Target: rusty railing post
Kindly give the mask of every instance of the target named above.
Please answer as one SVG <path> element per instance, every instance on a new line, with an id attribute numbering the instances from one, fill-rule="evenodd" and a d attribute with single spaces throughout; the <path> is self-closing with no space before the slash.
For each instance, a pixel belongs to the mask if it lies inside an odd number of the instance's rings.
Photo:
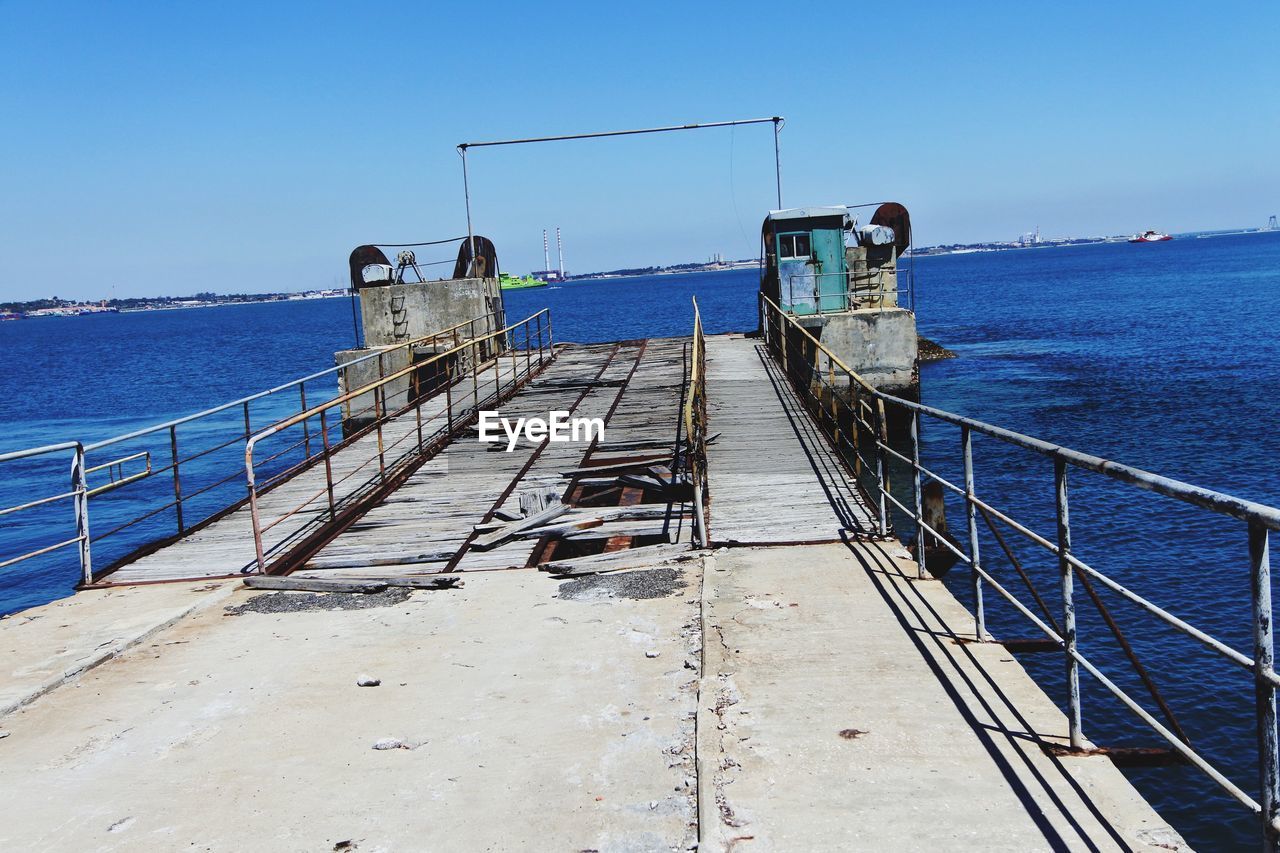
<path id="1" fill-rule="evenodd" d="M 910 435 L 912 444 L 913 490 L 916 531 L 915 536 L 918 579 L 926 579 L 925 556 L 925 535 L 923 521 L 923 504 L 919 433 L 920 429 L 919 412 L 913 409 L 910 415 Z"/>
<path id="2" fill-rule="evenodd" d="M 309 425 L 309 419 L 304 418 L 302 422 L 304 437 L 304 459 L 308 461 L 311 457 Z M 299 383 L 300 407 L 299 413 L 305 413 L 307 410 L 305 387 L 304 383 Z"/>
<path id="3" fill-rule="evenodd" d="M 92 569 L 88 509 L 88 490 L 85 469 L 85 455 L 83 445 L 77 442 L 73 456 L 71 476 L 74 508 L 82 582 L 87 585 L 92 583 Z"/>
<path id="4" fill-rule="evenodd" d="M 511 356 L 512 370 L 511 391 L 514 395 L 515 390 L 518 385 L 519 374 L 518 359 L 515 342 L 515 333 L 514 329 L 510 332 L 509 339 L 509 349 Z"/>
<path id="5" fill-rule="evenodd" d="M 417 451 L 421 452 L 423 444 L 422 415 L 421 380 L 419 370 L 415 369 L 410 374 L 412 382 L 413 390 L 412 394 L 415 413 L 417 440 Z M 410 352 L 410 359 L 412 359 L 412 352 Z"/>
<path id="6" fill-rule="evenodd" d="M 878 490 L 877 520 L 879 536 L 884 537 L 888 535 L 889 526 L 887 496 L 890 487 L 887 456 L 888 437 L 886 412 L 882 399 L 876 396 L 874 411 L 876 458 L 876 475 Z"/>
<path id="7" fill-rule="evenodd" d="M 326 409 L 322 409 L 319 413 L 322 434 L 323 450 L 323 459 L 325 468 L 328 503 L 331 521 L 336 517 L 336 510 L 333 477 L 330 457 L 331 453 L 326 418 Z"/>
<path id="8" fill-rule="evenodd" d="M 1269 531 L 1259 523 L 1249 523 L 1249 547 L 1251 567 L 1251 590 L 1256 721 L 1257 730 L 1263 847 L 1267 851 L 1280 850 L 1280 841 L 1275 824 L 1280 805 L 1280 753 L 1277 740 L 1276 688 L 1269 677 L 1274 670 L 1274 635 L 1269 556 Z"/>
<path id="9" fill-rule="evenodd" d="M 171 461 L 173 486 L 178 534 L 182 536 L 185 532 L 183 510 L 183 502 L 180 481 L 178 453 L 176 431 L 176 425 L 171 425 L 169 429 L 170 437 Z"/>
<path id="10" fill-rule="evenodd" d="M 1064 460 L 1055 457 L 1055 495 L 1057 526 L 1057 539 L 1063 610 L 1063 634 L 1068 694 L 1068 713 L 1070 748 L 1077 751 L 1083 748 L 1079 675 L 1076 657 L 1077 647 L 1077 632 L 1073 588 L 1073 570 L 1070 562 L 1071 544 L 1069 511 L 1067 466 Z"/>
<path id="11" fill-rule="evenodd" d="M 384 416 L 386 411 L 385 394 L 385 385 L 380 385 L 374 388 L 374 404 L 375 424 L 380 478 L 385 479 L 386 470 L 385 465 L 385 449 L 383 431 Z"/>
<path id="12" fill-rule="evenodd" d="M 980 550 L 977 523 L 977 511 L 974 503 L 975 495 L 975 482 L 972 455 L 972 439 L 970 427 L 966 424 L 961 426 L 961 437 L 964 473 L 965 503 L 969 542 L 969 551 L 972 591 L 974 600 L 975 638 L 978 642 L 984 642 L 986 636 L 982 581 L 980 574 Z"/>
<path id="13" fill-rule="evenodd" d="M 265 574 L 265 551 L 263 546 L 261 525 L 256 487 L 252 473 L 252 463 L 250 462 L 248 471 L 249 475 L 247 486 L 249 497 L 253 535 L 258 574 Z"/>
<path id="14" fill-rule="evenodd" d="M 453 385 L 453 367 L 454 361 L 444 361 L 445 380 L 446 413 L 446 436 L 451 436 L 454 428 L 452 387 Z"/>
<path id="15" fill-rule="evenodd" d="M 850 396 L 852 404 L 852 422 L 851 426 L 852 444 L 854 456 L 854 470 L 855 480 L 860 486 L 863 474 L 863 463 L 861 451 L 861 429 L 862 405 L 860 387 L 850 375 Z"/>

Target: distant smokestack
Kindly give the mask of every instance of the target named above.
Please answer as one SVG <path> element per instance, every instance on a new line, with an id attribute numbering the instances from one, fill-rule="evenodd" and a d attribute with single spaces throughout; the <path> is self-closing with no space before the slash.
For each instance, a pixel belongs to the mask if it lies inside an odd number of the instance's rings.
<path id="1" fill-rule="evenodd" d="M 548 235 L 546 229 L 543 230 L 544 254 L 544 270 L 550 270 L 549 261 Z"/>
<path id="2" fill-rule="evenodd" d="M 559 276 L 563 281 L 564 275 L 564 267 L 562 246 L 561 237 L 561 232 L 559 227 L 556 228 L 557 236 L 558 262 L 559 264 Z"/>

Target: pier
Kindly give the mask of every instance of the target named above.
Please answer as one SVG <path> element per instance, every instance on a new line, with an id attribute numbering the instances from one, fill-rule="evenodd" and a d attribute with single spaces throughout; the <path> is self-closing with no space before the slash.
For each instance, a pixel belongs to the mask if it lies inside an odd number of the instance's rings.
<path id="1" fill-rule="evenodd" d="M 1013 659 L 886 528 L 884 491 L 865 487 L 884 454 L 839 406 L 874 412 L 871 395 L 809 396 L 776 323 L 761 337 L 738 334 L 547 347 L 511 347 L 448 378 L 449 386 L 399 410 L 378 410 L 375 425 L 296 469 L 253 499 L 187 535 L 95 577 L 88 590 L 0 623 L 4 673 L 0 784 L 12 815 L 0 837 L 19 850 L 204 845 L 214 849 L 566 849 L 583 850 L 1184 849 L 1183 842 Z M 564 410 L 605 420 L 605 439 L 584 443 L 523 442 L 512 451 L 475 440 L 473 414 L 489 401 L 508 417 Z M 319 415 L 259 430 L 245 448 L 251 474 L 255 448 Z M 307 411 L 341 406 L 340 395 Z"/>

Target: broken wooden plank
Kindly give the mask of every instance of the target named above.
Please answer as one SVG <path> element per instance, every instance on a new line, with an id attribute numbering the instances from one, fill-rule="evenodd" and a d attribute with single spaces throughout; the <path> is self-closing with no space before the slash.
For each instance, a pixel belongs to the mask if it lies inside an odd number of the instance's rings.
<path id="1" fill-rule="evenodd" d="M 562 538 L 575 541 L 591 539 L 607 539 L 617 536 L 625 536 L 634 538 L 645 537 L 669 537 L 670 533 L 664 525 L 634 525 L 624 522 L 610 525 L 593 525 L 589 528 L 585 528 L 574 531 L 569 531 L 562 534 Z"/>
<path id="2" fill-rule="evenodd" d="M 697 556 L 697 552 L 693 551 L 686 545 L 672 544 L 658 544 L 634 549 L 550 561 L 538 567 L 540 571 L 556 573 L 588 566 L 618 564 L 625 565 L 632 562 L 678 560 Z"/>
<path id="3" fill-rule="evenodd" d="M 517 534 L 525 530 L 543 525 L 569 511 L 569 507 L 562 503 L 556 503 L 539 512 L 518 521 L 510 523 L 500 529 L 478 537 L 472 541 L 470 547 L 476 550 L 483 551 L 491 549 L 500 545 L 512 538 Z"/>
<path id="4" fill-rule="evenodd" d="M 616 479 L 621 485 L 644 489 L 655 490 L 664 490 L 668 488 L 668 484 L 665 481 L 653 476 L 648 475 L 630 474 L 624 474 Z"/>
<path id="5" fill-rule="evenodd" d="M 623 473 L 640 469 L 648 469 L 656 460 L 652 458 L 645 458 L 632 461 L 596 466 L 580 467 L 571 471 L 561 471 L 561 476 L 566 478 L 592 476 L 614 473 Z"/>
<path id="6" fill-rule="evenodd" d="M 670 448 L 675 444 L 672 439 L 641 439 L 610 441 L 598 441 L 596 447 L 598 451 L 608 450 L 612 451 L 625 450 L 659 449 Z"/>
<path id="7" fill-rule="evenodd" d="M 505 522 L 512 522 L 524 519 L 525 513 L 500 508 L 493 511 L 494 517 Z"/>
<path id="8" fill-rule="evenodd" d="M 319 592 L 362 593 L 375 593 L 383 591 L 388 587 L 388 582 L 381 580 L 374 581 L 368 580 L 357 581 L 349 580 L 323 579 L 270 576 L 251 576 L 244 579 L 243 584 L 252 589 Z"/>
<path id="9" fill-rule="evenodd" d="M 308 570 L 336 569 L 403 565 L 413 563 L 443 562 L 449 560 L 457 551 L 456 545 L 435 550 L 405 554 L 390 557 L 371 557 L 366 555 L 352 556 L 343 556 L 337 555 L 329 556 L 321 555 L 313 558 L 303 567 Z"/>
<path id="10" fill-rule="evenodd" d="M 464 586 L 464 582 L 460 576 L 453 574 L 439 574 L 435 575 L 413 577 L 357 578 L 353 580 L 384 584 L 388 587 L 399 587 L 417 589 L 456 589 Z"/>
<path id="11" fill-rule="evenodd" d="M 527 489 L 518 493 L 518 502 L 524 518 L 533 516 L 560 500 L 560 493 L 558 487 L 541 487 L 543 488 Z"/>
<path id="12" fill-rule="evenodd" d="M 577 531 L 581 531 L 600 526 L 604 524 L 604 518 L 585 518 L 569 522 L 538 527 L 523 531 L 517 534 L 517 538 L 525 539 L 530 538 L 537 538 L 543 536 L 563 536 Z"/>

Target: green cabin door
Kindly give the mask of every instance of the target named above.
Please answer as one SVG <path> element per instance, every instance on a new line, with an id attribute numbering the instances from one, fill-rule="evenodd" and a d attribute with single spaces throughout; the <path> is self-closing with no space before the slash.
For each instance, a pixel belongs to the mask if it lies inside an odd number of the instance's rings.
<path id="1" fill-rule="evenodd" d="M 818 229 L 811 231 L 778 234 L 780 305 L 795 315 L 810 315 L 815 313 L 840 311 L 847 308 L 847 287 L 844 262 L 843 232 L 838 229 Z"/>
<path id="2" fill-rule="evenodd" d="M 798 315 L 815 314 L 817 307 L 816 281 L 812 273 L 810 235 L 808 231 L 778 234 L 778 243 L 780 304 L 785 310 Z"/>
<path id="3" fill-rule="evenodd" d="M 848 307 L 847 280 L 845 273 L 843 231 L 836 229 L 819 229 L 811 232 L 812 261 L 810 265 L 813 269 L 814 274 L 819 313 L 842 311 Z"/>

